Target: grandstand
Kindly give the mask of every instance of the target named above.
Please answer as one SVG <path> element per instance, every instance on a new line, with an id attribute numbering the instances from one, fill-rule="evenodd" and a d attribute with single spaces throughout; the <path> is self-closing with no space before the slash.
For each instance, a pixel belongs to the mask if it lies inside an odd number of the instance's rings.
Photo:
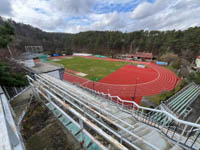
<path id="1" fill-rule="evenodd" d="M 34 96 L 42 102 L 62 125 L 64 130 L 65 129 L 70 132 L 78 142 L 82 144 L 84 148 L 90 150 L 95 149 L 99 150 L 112 149 L 161 150 L 180 150 L 184 149 L 199 150 L 200 144 L 200 125 L 196 122 L 194 123 L 182 120 L 189 116 L 192 111 L 191 106 L 200 94 L 200 87 L 193 83 L 190 84 L 166 101 L 164 102 L 155 109 L 148 108 L 140 106 L 134 101 L 127 100 L 123 100 L 117 95 L 125 93 L 120 93 L 120 90 L 128 91 L 131 86 L 134 88 L 137 85 L 115 85 L 95 82 L 95 83 L 86 79 L 69 74 L 64 76 L 64 81 L 55 78 L 50 74 L 45 73 L 39 74 L 35 73 L 35 74 L 27 77 L 31 86 Z M 159 70 L 159 77 L 152 81 L 138 84 L 138 96 L 146 94 L 154 94 L 155 90 L 161 92 L 167 90 L 173 89 L 177 82 L 177 77 L 171 72 L 164 68 L 158 66 L 154 64 L 150 64 L 155 70 Z M 105 92 L 103 91 L 106 86 L 111 90 Z"/>
<path id="2" fill-rule="evenodd" d="M 95 141 L 93 137 L 86 131 L 82 131 L 82 127 L 77 123 L 69 116 L 57 106 L 54 104 L 49 102 L 49 103 L 46 104 L 50 111 L 52 111 L 56 118 L 62 123 L 64 127 L 70 131 L 71 131 L 72 135 L 81 143 L 83 141 L 83 137 L 85 141 L 84 146 L 89 150 L 100 150 L 107 149 L 104 146 L 97 141 Z"/>
<path id="3" fill-rule="evenodd" d="M 116 146 L 120 146 L 121 148 L 150 150 L 157 149 L 168 149 L 175 150 L 182 149 L 176 145 L 179 145 L 191 149 L 196 149 L 200 146 L 199 131 L 200 125 L 180 120 L 164 109 L 153 109 L 142 107 L 133 102 L 122 100 L 118 97 L 98 92 L 80 85 L 74 85 L 68 82 L 64 82 L 44 74 L 43 76 L 35 75 L 36 79 L 36 82 L 28 76 L 30 83 L 41 96 L 46 99 L 45 105 L 53 112 L 57 119 L 61 121 L 64 126 L 79 140 L 81 124 L 94 130 L 100 135 L 94 134 L 96 135 L 95 139 L 91 137 L 92 135 L 88 129 L 84 134 L 86 137 L 87 148 L 89 149 L 92 145 L 98 149 L 108 149 L 110 144 L 116 148 Z M 180 95 L 195 85 L 189 85 L 181 91 L 175 96 Z M 99 141 L 101 143 L 96 142 L 96 138 L 99 139 L 98 135 L 107 140 L 103 142 Z M 127 103 L 131 103 L 133 107 L 127 107 Z M 113 139 L 103 132 L 104 131 L 113 137 Z M 79 123 L 81 119 L 84 123 Z M 170 142 L 171 140 L 175 142 Z"/>
<path id="4" fill-rule="evenodd" d="M 200 94 L 200 86 L 195 84 L 196 83 L 192 83 L 190 84 L 180 91 L 166 101 L 161 103 L 157 108 L 157 109 L 162 110 L 164 110 L 177 117 L 178 118 L 185 120 L 186 117 L 193 111 L 191 105 L 197 99 Z M 164 114 L 156 113 L 150 113 L 149 116 L 151 116 L 151 117 L 154 122 L 159 122 L 159 124 L 168 124 L 170 123 L 168 119 L 168 121 L 166 121 L 166 117 Z M 193 120 L 197 120 L 199 118 L 197 118 Z"/>

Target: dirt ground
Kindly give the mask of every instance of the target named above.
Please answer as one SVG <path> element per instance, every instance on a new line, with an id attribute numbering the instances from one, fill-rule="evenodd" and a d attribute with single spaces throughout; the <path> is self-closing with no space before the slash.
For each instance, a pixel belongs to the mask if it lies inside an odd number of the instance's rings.
<path id="1" fill-rule="evenodd" d="M 30 108 L 23 120 L 22 129 L 22 133 L 23 137 L 25 140 L 26 149 L 29 150 L 76 150 L 80 149 L 79 145 L 68 131 L 66 131 L 62 125 L 59 122 L 44 105 L 39 103 L 36 101 L 32 103 Z"/>

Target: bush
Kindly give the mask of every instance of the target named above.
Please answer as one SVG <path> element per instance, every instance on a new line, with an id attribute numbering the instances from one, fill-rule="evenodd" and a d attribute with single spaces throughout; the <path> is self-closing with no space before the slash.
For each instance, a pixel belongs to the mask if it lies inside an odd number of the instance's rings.
<path id="1" fill-rule="evenodd" d="M 71 49 L 67 49 L 65 50 L 61 53 L 68 55 L 73 55 L 73 50 Z"/>
<path id="2" fill-rule="evenodd" d="M 181 59 L 178 57 L 179 56 L 173 53 L 167 53 L 161 57 L 161 61 L 164 61 L 169 63 L 169 66 L 170 64 L 173 68 L 177 69 L 180 68 L 181 63 Z"/>
<path id="3" fill-rule="evenodd" d="M 189 81 L 191 82 L 195 82 L 196 84 L 200 84 L 200 72 L 196 72 L 195 74 L 195 72 L 191 72 L 189 75 Z"/>
<path id="4" fill-rule="evenodd" d="M 28 85 L 28 82 L 26 78 L 25 77 L 25 73 L 21 72 L 17 73 L 13 71 L 12 70 L 10 66 L 9 65 L 4 63 L 0 63 L 0 85 L 7 86 L 7 87 L 11 87 L 15 86 L 16 87 L 20 87 Z"/>

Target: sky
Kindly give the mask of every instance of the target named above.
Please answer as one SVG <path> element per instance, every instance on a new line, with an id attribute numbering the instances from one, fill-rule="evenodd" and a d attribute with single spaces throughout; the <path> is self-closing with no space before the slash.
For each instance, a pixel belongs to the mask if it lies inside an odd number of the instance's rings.
<path id="1" fill-rule="evenodd" d="M 37 27 L 45 31 L 54 32 L 60 32 L 75 33 L 93 30 L 103 31 L 108 30 L 116 31 L 129 32 L 140 30 L 183 30 L 189 28 L 189 27 L 200 26 L 200 0 L 0 0 L 0 15 L 6 18 L 10 18 L 18 22 L 33 25 L 31 26 Z"/>

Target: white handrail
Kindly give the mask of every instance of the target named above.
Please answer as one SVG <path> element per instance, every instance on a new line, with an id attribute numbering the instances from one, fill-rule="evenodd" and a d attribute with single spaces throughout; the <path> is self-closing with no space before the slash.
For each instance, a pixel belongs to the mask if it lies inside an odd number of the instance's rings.
<path id="1" fill-rule="evenodd" d="M 190 122 L 182 120 L 179 119 L 174 116 L 166 111 L 162 110 L 160 110 L 144 107 L 139 105 L 133 101 L 127 100 L 123 100 L 118 96 L 112 96 L 109 94 L 105 94 L 102 92 L 99 93 L 105 96 L 109 96 L 111 98 L 116 98 L 122 103 L 127 103 L 135 105 L 137 108 L 150 111 L 162 113 L 166 115 L 174 120 L 179 123 L 195 127 L 200 128 L 200 124 L 197 124 Z M 85 89 L 88 89 L 95 92 L 96 94 L 97 92 L 97 91 L 87 88 Z M 86 87 L 82 87 L 84 88 Z"/>
<path id="2" fill-rule="evenodd" d="M 143 117 L 143 113 L 145 110 L 157 113 L 161 113 L 162 114 L 167 118 L 169 118 L 166 120 L 173 120 L 179 125 L 181 125 L 182 124 L 185 128 L 190 126 L 194 128 L 194 127 L 199 128 L 194 130 L 196 131 L 200 130 L 200 125 L 195 123 L 190 122 L 182 120 L 179 119 L 174 116 L 168 112 L 164 110 L 160 110 L 144 107 L 140 106 L 136 103 L 133 101 L 126 100 L 122 100 L 121 98 L 117 96 L 113 96 L 109 94 L 104 94 L 103 92 L 99 92 L 92 89 L 91 89 L 78 85 L 79 86 L 83 88 L 93 92 L 97 94 L 101 95 L 106 98 L 111 98 L 111 100 L 116 102 L 114 99 L 117 99 L 118 104 L 119 103 L 123 105 L 126 103 L 126 105 L 128 105 L 132 104 L 132 109 L 136 108 L 137 111 L 135 115 L 137 115 L 137 117 L 135 116 L 138 120 L 145 123 L 146 122 L 150 125 L 154 124 L 156 127 L 156 124 L 161 131 L 164 132 L 169 131 L 164 127 L 166 127 L 166 124 L 158 124 L 157 123 L 150 121 L 145 117 L 144 119 Z M 42 76 L 38 75 L 34 75 L 37 77 L 47 79 L 51 80 L 49 75 L 43 74 Z M 135 111 L 130 112 L 132 111 L 129 112 L 133 115 L 133 113 Z M 165 128 L 166 130 L 162 130 Z M 185 131 L 183 132 L 187 132 L 189 131 Z M 177 135 L 175 138 L 177 139 Z M 29 78 L 28 75 L 27 77 Z M 173 133 L 168 133 L 171 134 Z M 124 107 L 123 108 L 124 110 Z"/>

